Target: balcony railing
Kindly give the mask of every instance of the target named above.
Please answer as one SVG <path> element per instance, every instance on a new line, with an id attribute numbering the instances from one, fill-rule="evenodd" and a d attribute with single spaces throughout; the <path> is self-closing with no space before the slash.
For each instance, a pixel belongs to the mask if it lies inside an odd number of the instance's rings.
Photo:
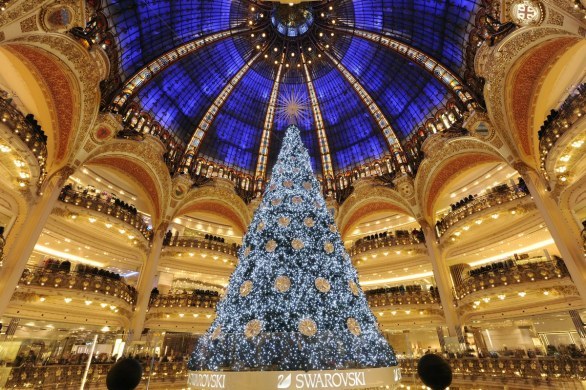
<path id="1" fill-rule="evenodd" d="M 369 306 L 373 308 L 389 306 L 412 305 L 439 304 L 440 300 L 437 290 L 432 291 L 406 291 L 384 292 L 374 292 L 367 291 L 366 295 Z"/>
<path id="2" fill-rule="evenodd" d="M 147 240 L 150 240 L 152 236 L 152 231 L 139 213 L 133 213 L 119 205 L 114 204 L 111 200 L 104 199 L 91 195 L 76 191 L 72 189 L 64 188 L 59 197 L 62 202 L 89 209 L 111 216 L 132 226 L 138 230 Z"/>
<path id="3" fill-rule="evenodd" d="M 496 378 L 511 381 L 511 379 L 530 379 L 542 381 L 561 380 L 586 380 L 586 358 L 554 357 L 526 358 L 518 358 L 500 357 L 498 358 L 461 358 L 449 359 L 449 362 L 455 376 L 469 376 L 476 379 L 483 378 Z M 403 376 L 417 373 L 417 359 L 400 359 L 400 365 Z"/>
<path id="4" fill-rule="evenodd" d="M 149 304 L 149 308 L 154 308 L 167 307 L 171 308 L 175 307 L 180 308 L 190 308 L 188 307 L 196 308 L 215 309 L 216 305 L 220 301 L 220 296 L 210 292 L 197 291 L 189 294 L 176 294 L 156 295 L 152 295 Z"/>
<path id="5" fill-rule="evenodd" d="M 75 389 L 79 390 L 86 365 L 63 365 L 29 366 L 13 367 L 4 388 L 57 389 L 63 390 Z M 155 363 L 151 369 L 150 362 L 142 363 L 143 369 L 141 384 L 145 385 L 150 378 L 151 385 L 154 381 L 160 387 L 164 383 L 169 384 L 181 384 L 180 388 L 185 386 L 187 382 L 187 370 L 185 362 L 179 362 Z M 92 364 L 89 369 L 85 389 L 104 389 L 107 375 L 113 364 Z"/>
<path id="6" fill-rule="evenodd" d="M 381 237 L 369 240 L 364 238 L 359 240 L 350 248 L 349 252 L 352 257 L 371 250 L 383 248 L 389 248 L 399 246 L 416 245 L 424 243 L 424 240 L 422 236 L 418 236 L 411 233 L 408 233 L 404 235 L 389 235 L 386 237 Z"/>
<path id="7" fill-rule="evenodd" d="M 541 167 L 544 171 L 548 154 L 559 138 L 567 131 L 586 113 L 586 84 L 580 84 L 566 99 L 557 111 L 554 111 L 549 115 L 538 133 L 541 159 Z"/>
<path id="8" fill-rule="evenodd" d="M 241 246 L 234 243 L 222 243 L 210 240 L 200 239 L 195 237 L 183 236 L 177 236 L 179 237 L 174 237 L 164 243 L 169 247 L 203 249 L 214 251 L 226 254 L 234 257 L 238 257 L 238 252 Z"/>
<path id="9" fill-rule="evenodd" d="M 69 272 L 38 267 L 29 267 L 24 270 L 18 285 L 23 286 L 45 287 L 52 290 L 62 288 L 60 289 L 74 290 L 107 295 L 120 298 L 131 305 L 135 304 L 137 296 L 137 292 L 135 288 L 126 284 L 123 279 L 117 279 L 88 272 L 81 272 L 73 271 Z"/>
<path id="10" fill-rule="evenodd" d="M 8 128 L 23 141 L 34 155 L 37 160 L 40 169 L 39 182 L 41 184 L 46 175 L 47 147 L 47 140 L 40 127 L 33 126 L 17 108 L 8 100 L 3 97 L 0 90 L 0 120 L 7 125 Z"/>
<path id="11" fill-rule="evenodd" d="M 522 264 L 515 264 L 509 267 L 493 269 L 483 273 L 465 278 L 460 285 L 455 287 L 457 299 L 461 299 L 468 295 L 478 291 L 522 283 L 551 280 L 560 278 L 569 277 L 569 273 L 562 259 L 557 261 L 544 261 L 530 262 Z"/>
<path id="12" fill-rule="evenodd" d="M 448 229 L 460 221 L 474 214 L 482 211 L 529 195 L 529 193 L 526 187 L 516 186 L 502 186 L 490 193 L 475 198 L 468 203 L 450 212 L 442 219 L 436 223 L 436 229 L 440 237 L 445 234 Z"/>

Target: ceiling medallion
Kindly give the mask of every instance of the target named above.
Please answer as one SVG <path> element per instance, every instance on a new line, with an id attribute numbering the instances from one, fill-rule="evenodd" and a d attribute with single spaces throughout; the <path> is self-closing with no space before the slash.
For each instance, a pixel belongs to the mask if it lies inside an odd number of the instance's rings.
<path id="1" fill-rule="evenodd" d="M 330 242 L 329 241 L 324 243 L 324 249 L 326 253 L 330 254 L 334 252 L 334 245 Z"/>
<path id="2" fill-rule="evenodd" d="M 283 275 L 276 278 L 275 283 L 274 285 L 276 290 L 282 293 L 288 291 L 291 285 L 291 282 L 289 277 Z"/>
<path id="3" fill-rule="evenodd" d="M 278 223 L 281 227 L 288 227 L 290 223 L 290 218 L 284 216 L 279 218 Z"/>
<path id="4" fill-rule="evenodd" d="M 273 240 L 269 240 L 265 246 L 265 250 L 270 253 L 274 252 L 277 247 L 277 243 Z"/>
<path id="5" fill-rule="evenodd" d="M 248 322 L 245 328 L 245 334 L 246 338 L 252 338 L 260 334 L 260 333 L 262 329 L 262 322 L 259 320 L 255 319 Z"/>
<path id="6" fill-rule="evenodd" d="M 359 294 L 359 289 L 357 285 L 354 281 L 349 281 L 348 284 L 349 284 L 349 288 L 352 293 L 354 296 L 358 296 Z"/>
<path id="7" fill-rule="evenodd" d="M 294 239 L 292 242 L 292 246 L 295 250 L 299 250 L 303 248 L 304 248 L 304 243 L 299 239 Z"/>
<path id="8" fill-rule="evenodd" d="M 347 323 L 348 328 L 350 332 L 356 336 L 359 336 L 361 333 L 361 328 L 359 322 L 354 318 L 348 318 Z"/>
<path id="9" fill-rule="evenodd" d="M 513 3 L 510 7 L 510 14 L 513 22 L 522 26 L 538 25 L 543 21 L 544 15 L 544 10 L 543 6 L 539 1 L 533 0 L 521 0 Z"/>
<path id="10" fill-rule="evenodd" d="M 312 217 L 308 217 L 304 219 L 304 223 L 306 227 L 311 228 L 315 226 L 315 222 Z"/>
<path id="11" fill-rule="evenodd" d="M 240 287 L 240 295 L 243 297 L 245 297 L 249 295 L 253 288 L 253 282 L 251 281 L 244 281 Z"/>
<path id="12" fill-rule="evenodd" d="M 218 339 L 220 337 L 221 333 L 221 325 L 218 325 L 214 330 L 211 335 L 211 339 L 214 340 Z"/>
<path id="13" fill-rule="evenodd" d="M 331 287 L 329 281 L 324 278 L 323 278 L 320 277 L 315 280 L 315 285 L 318 290 L 319 291 L 323 293 L 327 293 L 330 291 Z"/>
<path id="14" fill-rule="evenodd" d="M 298 328 L 301 334 L 302 334 L 309 337 L 314 336 L 317 332 L 317 326 L 315 322 L 311 319 L 309 318 L 305 318 L 300 321 Z"/>

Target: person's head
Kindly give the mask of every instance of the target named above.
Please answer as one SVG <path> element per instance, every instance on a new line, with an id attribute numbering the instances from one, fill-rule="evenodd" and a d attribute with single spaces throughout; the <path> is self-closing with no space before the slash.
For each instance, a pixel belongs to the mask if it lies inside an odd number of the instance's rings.
<path id="1" fill-rule="evenodd" d="M 107 375 L 106 382 L 108 390 L 134 390 L 139 384 L 142 377 L 142 367 L 138 361 L 133 359 L 121 359 L 113 365 Z"/>
<path id="2" fill-rule="evenodd" d="M 452 379 L 452 372 L 448 362 L 439 355 L 429 353 L 421 357 L 418 363 L 417 371 L 420 378 L 424 384 L 434 390 L 443 390 L 450 386 Z"/>

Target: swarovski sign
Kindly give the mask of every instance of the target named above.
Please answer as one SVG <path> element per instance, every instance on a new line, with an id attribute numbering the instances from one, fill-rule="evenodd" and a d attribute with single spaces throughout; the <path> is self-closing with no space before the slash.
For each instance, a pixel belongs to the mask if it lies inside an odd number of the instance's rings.
<path id="1" fill-rule="evenodd" d="M 293 390 L 319 389 L 326 390 L 335 390 L 366 389 L 383 387 L 390 389 L 394 388 L 400 380 L 400 371 L 398 367 L 387 367 L 382 368 L 354 370 L 310 371 L 306 372 L 300 371 L 258 371 L 236 372 L 221 372 L 194 371 L 189 373 L 188 382 L 189 388 L 193 390 L 214 389 L 243 390 L 276 390 L 280 389 Z"/>

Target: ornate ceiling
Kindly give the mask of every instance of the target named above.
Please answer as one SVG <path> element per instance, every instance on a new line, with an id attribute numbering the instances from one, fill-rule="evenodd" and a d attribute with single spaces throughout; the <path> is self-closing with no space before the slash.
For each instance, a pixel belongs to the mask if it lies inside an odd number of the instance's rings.
<path id="1" fill-rule="evenodd" d="M 315 173 L 335 174 L 400 151 L 408 137 L 432 115 L 451 100 L 463 108 L 472 97 L 460 80 L 463 73 L 466 45 L 480 1 L 376 0 L 310 1 L 292 5 L 269 1 L 235 0 L 170 1 L 104 0 L 101 11 L 107 18 L 119 52 L 119 86 L 112 102 L 122 111 L 137 107 L 170 132 L 195 155 L 251 175 L 264 177 L 275 159 L 279 144 L 292 113 L 301 130 L 304 142 L 310 149 Z"/>

